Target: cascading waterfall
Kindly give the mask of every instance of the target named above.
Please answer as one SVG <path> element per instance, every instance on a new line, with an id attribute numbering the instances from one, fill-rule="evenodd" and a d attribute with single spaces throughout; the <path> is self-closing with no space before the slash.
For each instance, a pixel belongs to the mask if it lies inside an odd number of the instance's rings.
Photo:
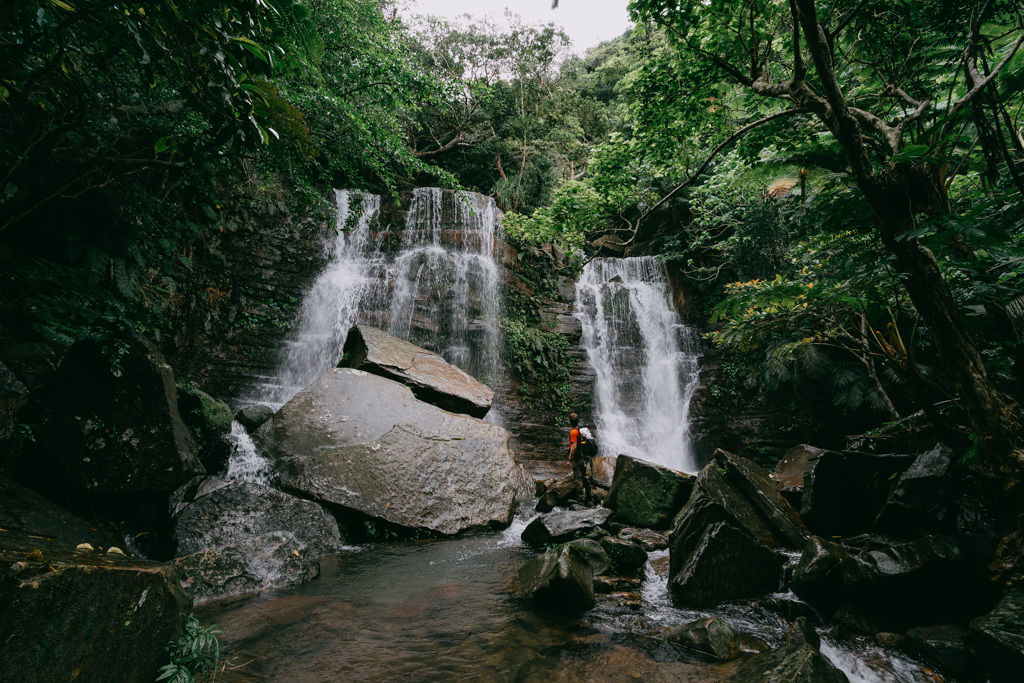
<path id="1" fill-rule="evenodd" d="M 594 417 L 602 452 L 609 455 L 628 454 L 678 470 L 693 473 L 697 468 L 689 433 L 689 403 L 699 379 L 699 339 L 696 332 L 684 324 L 673 307 L 663 267 L 655 257 L 635 257 L 624 259 L 595 259 L 587 264 L 576 286 L 575 316 L 582 325 L 582 345 L 595 374 Z"/>
<path id="2" fill-rule="evenodd" d="M 498 316 L 500 277 L 494 250 L 501 237 L 498 211 L 493 198 L 473 193 L 456 193 L 438 188 L 418 188 L 414 192 L 398 250 L 387 265 L 386 272 L 364 299 L 362 308 L 364 320 L 375 321 L 390 333 L 434 352 L 492 387 L 499 374 Z"/>

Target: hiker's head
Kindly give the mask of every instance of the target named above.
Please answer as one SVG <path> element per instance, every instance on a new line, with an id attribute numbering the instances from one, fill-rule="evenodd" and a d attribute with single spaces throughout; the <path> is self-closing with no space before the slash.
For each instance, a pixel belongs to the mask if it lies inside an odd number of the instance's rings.
<path id="1" fill-rule="evenodd" d="M 572 427 L 578 427 L 579 418 L 578 414 L 572 412 L 569 416 L 569 422 Z"/>

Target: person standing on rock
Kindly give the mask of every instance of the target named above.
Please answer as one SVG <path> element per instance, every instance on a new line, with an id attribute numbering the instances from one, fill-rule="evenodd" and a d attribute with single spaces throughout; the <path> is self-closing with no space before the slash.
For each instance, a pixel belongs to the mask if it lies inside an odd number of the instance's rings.
<path id="1" fill-rule="evenodd" d="M 591 505 L 593 501 L 593 497 L 587 470 L 587 459 L 579 448 L 580 444 L 579 416 L 575 413 L 571 413 L 569 417 L 570 427 L 570 434 L 569 463 L 572 467 L 573 473 L 574 491 L 583 497 L 584 504 Z"/>

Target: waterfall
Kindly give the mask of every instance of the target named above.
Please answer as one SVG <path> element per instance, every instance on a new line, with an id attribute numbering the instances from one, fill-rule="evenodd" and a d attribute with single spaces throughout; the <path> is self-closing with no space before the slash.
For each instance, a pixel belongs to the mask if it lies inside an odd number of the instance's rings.
<path id="1" fill-rule="evenodd" d="M 582 345 L 595 374 L 594 415 L 597 432 L 596 437 L 603 453 L 609 455 L 628 454 L 678 470 L 693 473 L 697 468 L 689 433 L 689 402 L 699 380 L 698 334 L 683 323 L 672 305 L 663 265 L 653 257 L 634 257 L 626 259 L 595 259 L 586 265 L 576 287 L 575 317 L 581 321 Z"/>
<path id="2" fill-rule="evenodd" d="M 372 263 L 366 256 L 371 234 L 371 224 L 378 216 L 380 209 L 380 196 L 336 189 L 336 228 L 332 237 L 324 246 L 330 261 L 304 297 L 296 324 L 286 339 L 279 356 L 276 372 L 257 389 L 254 401 L 278 408 L 328 369 L 337 366 L 348 331 L 356 321 L 361 301 L 367 288 Z"/>
<path id="3" fill-rule="evenodd" d="M 458 193 L 438 188 L 417 188 L 403 222 L 381 226 L 381 198 L 377 195 L 336 189 L 337 229 L 325 247 L 330 261 L 304 297 L 296 323 L 283 344 L 274 374 L 263 378 L 247 400 L 278 408 L 340 360 L 348 330 L 357 322 L 372 325 L 436 353 L 485 383 L 492 384 L 500 374 L 498 322 L 500 275 L 495 253 L 501 239 L 500 214 L 492 198 L 468 192 Z"/>

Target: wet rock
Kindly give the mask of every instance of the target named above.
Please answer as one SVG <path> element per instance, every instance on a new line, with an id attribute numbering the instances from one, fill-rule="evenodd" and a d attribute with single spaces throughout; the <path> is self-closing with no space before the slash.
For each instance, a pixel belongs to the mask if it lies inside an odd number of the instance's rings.
<path id="1" fill-rule="evenodd" d="M 849 679 L 819 652 L 820 641 L 815 631 L 807 620 L 800 618 L 794 623 L 785 645 L 769 652 L 742 660 L 730 680 L 736 683 L 762 683 L 766 681 L 789 681 L 795 683 L 848 683 Z"/>
<path id="2" fill-rule="evenodd" d="M 979 669 L 970 651 L 969 634 L 967 630 L 951 625 L 931 625 L 908 629 L 903 647 L 932 664 L 947 678 L 956 678 Z"/>
<path id="3" fill-rule="evenodd" d="M 274 411 L 269 406 L 259 404 L 244 407 L 237 411 L 234 417 L 250 434 L 273 417 Z"/>
<path id="4" fill-rule="evenodd" d="M 642 572 L 647 560 L 647 551 L 637 543 L 617 537 L 607 536 L 600 539 L 600 544 L 604 549 L 610 561 L 610 568 L 612 573 L 618 575 L 635 575 Z"/>
<path id="5" fill-rule="evenodd" d="M 710 607 L 726 600 L 760 595 L 778 590 L 782 584 L 784 557 L 730 522 L 719 521 L 708 525 L 700 525 L 700 531 L 692 534 L 685 527 L 678 541 L 674 539 L 671 548 L 671 570 L 669 588 L 675 601 L 683 605 L 698 608 Z"/>
<path id="6" fill-rule="evenodd" d="M 823 449 L 808 445 L 802 444 L 787 450 L 777 464 L 771 478 L 778 483 L 783 496 L 795 509 L 799 508 L 804 486 L 804 476 L 809 459 L 823 452 Z"/>
<path id="7" fill-rule="evenodd" d="M 794 549 L 802 548 L 810 534 L 796 511 L 783 497 L 779 491 L 778 486 L 761 467 L 749 459 L 734 455 L 719 449 L 714 455 L 713 466 L 723 473 L 728 482 L 743 495 L 767 527 L 783 546 Z M 756 515 L 746 514 L 752 520 Z"/>
<path id="8" fill-rule="evenodd" d="M 951 522 L 953 534 L 965 548 L 982 557 L 995 557 L 998 565 L 992 568 L 1009 584 L 1024 583 L 1024 537 L 1017 521 L 1017 514 L 1004 490 L 1004 476 L 991 472 L 971 470 L 964 473 L 958 473 L 957 492 L 952 504 Z M 1017 550 L 1007 556 L 1007 538 L 1016 536 Z"/>
<path id="9" fill-rule="evenodd" d="M 231 448 L 226 436 L 231 433 L 232 413 L 227 404 L 212 397 L 191 385 L 177 384 L 177 396 L 179 413 L 195 439 L 200 459 L 208 472 L 222 472 L 226 467 Z"/>
<path id="10" fill-rule="evenodd" d="M 7 681 L 154 681 L 160 667 L 168 663 L 166 645 L 181 634 L 193 602 L 178 586 L 178 577 L 172 566 L 119 554 L 76 550 L 72 545 L 0 530 L 0 660 L 3 664 L 0 679 Z"/>
<path id="11" fill-rule="evenodd" d="M 850 556 L 847 548 L 814 535 L 808 542 L 794 571 L 790 584 L 794 593 L 807 601 L 819 606 L 828 605 L 832 606 L 841 594 L 840 578 L 836 569 L 842 560 Z"/>
<path id="12" fill-rule="evenodd" d="M 523 541 L 535 547 L 542 547 L 551 543 L 559 543 L 574 539 L 587 533 L 607 522 L 613 512 L 604 508 L 584 508 L 579 510 L 557 511 L 542 515 L 528 524 L 521 536 Z"/>
<path id="13" fill-rule="evenodd" d="M 29 402 L 29 390 L 14 374 L 6 365 L 0 362 L 0 443 L 3 443 L 13 435 L 18 421 L 17 412 Z M 4 465 L 5 456 L 0 462 L 0 466 Z"/>
<path id="14" fill-rule="evenodd" d="M 1014 588 L 1007 593 L 991 612 L 970 622 L 970 635 L 973 648 L 984 671 L 995 682 L 1018 681 L 1024 668 L 1024 588 Z"/>
<path id="15" fill-rule="evenodd" d="M 618 532 L 617 537 L 621 539 L 634 542 L 640 545 L 644 550 L 649 551 L 661 550 L 667 548 L 669 544 L 669 539 L 667 535 L 653 530 L 630 527 L 625 527 Z"/>
<path id="16" fill-rule="evenodd" d="M 571 474 L 558 479 L 548 480 L 544 485 L 543 489 L 539 494 L 536 510 L 542 513 L 550 512 L 556 507 L 567 507 L 570 499 L 574 491 L 574 484 L 572 475 Z"/>
<path id="17" fill-rule="evenodd" d="M 191 596 L 197 604 L 215 599 L 302 583 L 314 579 L 319 573 L 319 565 L 307 545 L 292 532 L 274 531 L 240 540 L 233 544 L 203 550 L 176 558 L 173 562 L 181 577 L 181 588 Z"/>
<path id="18" fill-rule="evenodd" d="M 607 503 L 608 507 L 615 511 L 616 520 L 634 526 L 663 529 L 668 527 L 673 517 L 687 500 L 692 489 L 694 477 L 659 465 L 626 455 L 619 455 L 616 461 L 615 472 Z"/>
<path id="19" fill-rule="evenodd" d="M 80 518 L 33 491 L 7 478 L 0 475 L 0 529 L 17 533 L 46 538 L 71 546 L 75 546 L 81 543 L 88 543 L 97 548 L 106 548 L 114 545 L 118 542 L 93 524 Z"/>
<path id="20" fill-rule="evenodd" d="M 617 456 L 606 456 L 598 455 L 592 459 L 590 464 L 592 484 L 609 490 L 613 483 L 617 460 Z"/>
<path id="21" fill-rule="evenodd" d="M 604 574 L 611 566 L 611 559 L 609 555 L 602 544 L 592 539 L 584 538 L 570 541 L 566 544 L 573 547 L 581 556 L 585 558 L 590 565 L 594 575 Z"/>
<path id="22" fill-rule="evenodd" d="M 61 490 L 65 487 L 96 492 L 168 493 L 191 477 L 205 472 L 197 454 L 196 445 L 178 411 L 174 373 L 153 343 L 139 336 L 106 347 L 96 342 L 76 342 L 64 358 L 43 401 L 50 416 L 40 430 L 36 449 L 16 464 L 17 478 Z"/>
<path id="23" fill-rule="evenodd" d="M 848 536 L 869 532 L 889 496 L 894 478 L 906 471 L 913 461 L 913 456 L 892 454 L 881 455 L 853 452 L 824 451 L 810 457 L 805 474 L 804 491 L 801 500 L 800 516 L 811 530 L 822 536 Z"/>
<path id="24" fill-rule="evenodd" d="M 247 482 L 226 482 L 211 477 L 188 484 L 193 493 L 179 492 L 176 498 L 184 500 L 173 518 L 179 557 L 222 546 L 238 546 L 256 537 L 272 532 L 284 531 L 292 533 L 303 545 L 304 550 L 313 558 L 337 552 L 341 549 L 342 543 L 336 520 L 318 504 L 292 496 L 264 485 Z"/>
<path id="25" fill-rule="evenodd" d="M 838 581 L 838 593 L 845 605 L 844 610 L 846 622 L 865 632 L 902 631 L 909 627 L 946 621 L 965 622 L 989 608 L 995 601 L 984 562 L 966 557 L 956 540 L 949 537 L 929 536 L 905 543 L 873 547 L 844 557 L 833 571 Z"/>
<path id="26" fill-rule="evenodd" d="M 417 399 L 450 411 L 483 418 L 489 410 L 493 400 L 492 390 L 459 368 L 450 364 L 438 355 L 393 336 L 379 329 L 365 325 L 356 325 L 349 331 L 345 344 L 343 366 L 358 369 L 397 381 L 410 387 Z"/>
<path id="27" fill-rule="evenodd" d="M 594 583 L 595 593 L 601 594 L 624 593 L 639 593 L 642 589 L 643 582 L 642 578 L 604 575 L 599 575 L 594 577 Z"/>
<path id="28" fill-rule="evenodd" d="M 276 480 L 282 488 L 311 499 L 337 505 L 391 524 L 443 534 L 453 534 L 470 529 L 507 527 L 520 501 L 532 498 L 535 484 L 510 449 L 508 434 L 502 427 L 470 417 L 451 413 L 415 399 L 408 386 L 354 369 L 330 369 L 285 405 L 253 435 L 263 454 L 274 461 Z"/>
<path id="29" fill-rule="evenodd" d="M 722 660 L 732 660 L 739 656 L 741 651 L 736 632 L 722 619 L 715 617 L 709 617 L 674 628 L 665 635 L 664 639 L 691 650 L 703 653 Z"/>
<path id="30" fill-rule="evenodd" d="M 518 574 L 519 592 L 523 597 L 532 597 L 538 605 L 558 612 L 578 613 L 591 608 L 594 603 L 594 577 L 593 570 L 587 558 L 571 545 L 567 544 L 533 558 L 520 569 Z"/>
<path id="31" fill-rule="evenodd" d="M 950 470 L 953 460 L 953 450 L 943 444 L 938 444 L 932 449 L 919 455 L 910 466 L 899 478 L 893 490 L 874 523 L 874 532 L 909 538 L 942 530 L 950 500 L 952 485 Z"/>

